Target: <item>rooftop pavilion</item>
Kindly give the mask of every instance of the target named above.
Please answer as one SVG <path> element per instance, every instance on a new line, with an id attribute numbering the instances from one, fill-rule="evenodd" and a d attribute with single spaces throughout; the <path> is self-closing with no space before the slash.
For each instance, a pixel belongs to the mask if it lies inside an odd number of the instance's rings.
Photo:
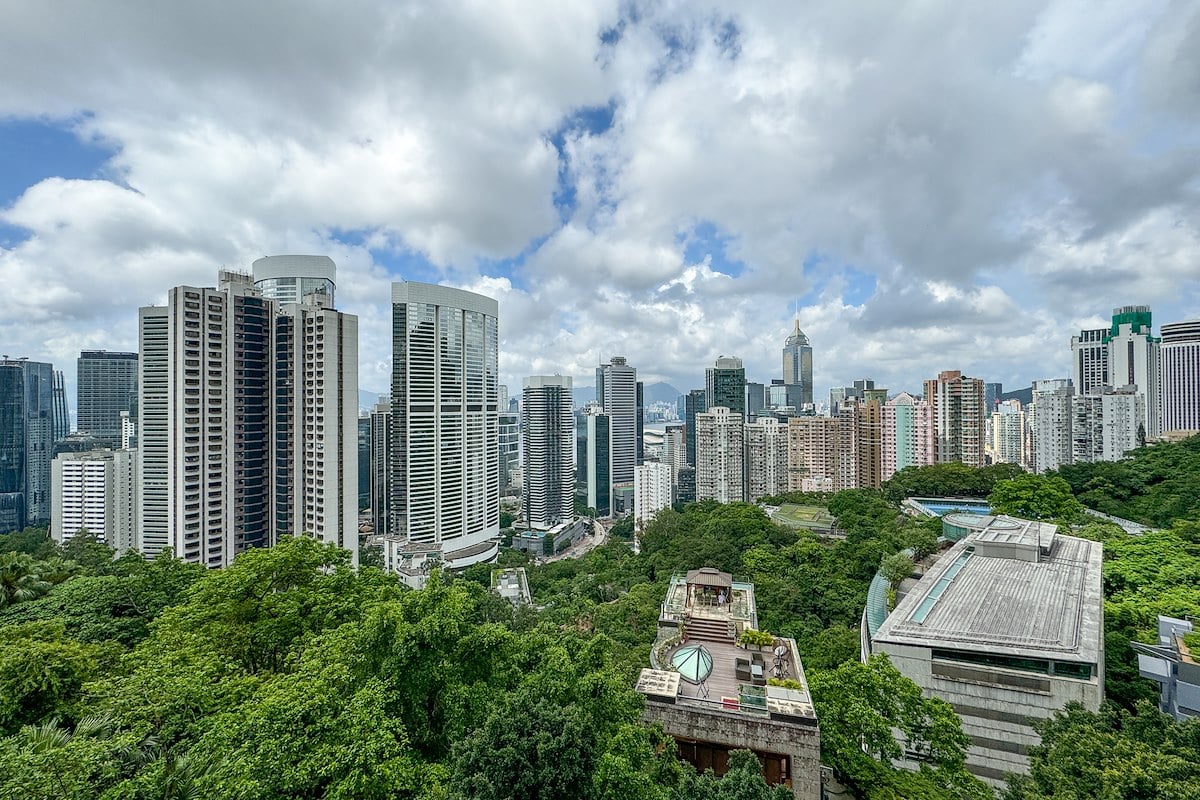
<path id="1" fill-rule="evenodd" d="M 712 767 L 719 775 L 724 772 L 729 750 L 743 748 L 758 753 L 767 782 L 791 785 L 796 797 L 818 797 L 819 736 L 816 715 L 795 641 L 758 632 L 754 586 L 710 567 L 672 576 L 660 614 L 658 636 L 650 654 L 651 667 L 642 670 L 635 689 L 647 697 L 646 719 L 658 723 L 677 739 L 682 757 L 701 769 Z M 751 631 L 754 643 L 742 642 L 745 631 Z"/>

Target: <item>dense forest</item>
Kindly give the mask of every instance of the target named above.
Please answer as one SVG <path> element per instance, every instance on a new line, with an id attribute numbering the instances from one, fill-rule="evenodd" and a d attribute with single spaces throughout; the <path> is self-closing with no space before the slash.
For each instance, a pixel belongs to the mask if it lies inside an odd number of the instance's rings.
<path id="1" fill-rule="evenodd" d="M 1074 526 L 1078 534 L 1104 540 L 1108 703 L 1099 715 L 1072 708 L 1045 726 L 1043 745 L 1032 752 L 1033 774 L 1009 785 L 1011 800 L 1057 797 L 1191 797 L 1200 780 L 1200 723 L 1177 725 L 1154 710 L 1155 685 L 1138 677 L 1130 640 L 1152 640 L 1156 613 L 1200 615 L 1200 522 L 1195 514 L 1167 519 L 1162 530 L 1134 538 L 1112 525 L 1082 517 L 1078 500 L 1095 505 L 1067 476 L 1023 476 L 1006 469 L 930 468 L 902 471 L 885 490 L 785 498 L 827 506 L 844 537 L 827 539 L 775 524 L 755 505 L 700 503 L 661 513 L 641 538 L 640 554 L 618 537 L 578 559 L 535 565 L 519 552 L 504 551 L 502 563 L 526 565 L 535 606 L 513 606 L 489 591 L 491 565 L 481 565 L 413 592 L 376 568 L 349 569 L 346 554 L 301 538 L 242 554 L 229 569 L 213 573 L 168 558 L 119 557 L 86 536 L 56 547 L 40 529 L 0 536 L 0 797 L 140 799 L 198 797 L 261 798 L 609 798 L 762 800 L 790 796 L 763 783 L 752 756 L 738 757 L 726 776 L 699 775 L 676 760 L 661 733 L 640 724 L 641 697 L 630 689 L 645 665 L 669 576 L 703 564 L 755 582 L 762 628 L 797 639 L 821 722 L 823 759 L 852 791 L 865 798 L 986 798 L 992 794 L 962 768 L 966 740 L 949 705 L 928 698 L 880 657 L 860 664 L 857 627 L 871 575 L 899 551 L 932 552 L 941 523 L 904 517 L 896 499 L 915 494 L 971 494 Z M 939 758 L 917 774 L 895 770 L 894 727 L 927 737 Z"/>

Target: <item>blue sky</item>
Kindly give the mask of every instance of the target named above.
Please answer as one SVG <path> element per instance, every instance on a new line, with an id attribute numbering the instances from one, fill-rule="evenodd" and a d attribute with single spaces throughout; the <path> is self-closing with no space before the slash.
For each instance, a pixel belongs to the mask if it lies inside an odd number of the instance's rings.
<path id="1" fill-rule="evenodd" d="M 247 268 L 260 255 L 289 252 L 327 253 L 339 266 L 339 305 L 360 317 L 360 385 L 385 389 L 389 367 L 388 283 L 398 279 L 442 282 L 487 293 L 501 301 L 502 377 L 514 387 L 524 375 L 561 371 L 590 386 L 596 361 L 624 354 L 647 378 L 690 389 L 719 354 L 742 356 L 752 380 L 770 381 L 795 314 L 814 345 L 817 392 L 863 377 L 909 392 L 944 368 L 1016 385 L 1067 374 L 1071 332 L 1103 322 L 1114 306 L 1148 302 L 1158 323 L 1200 316 L 1200 92 L 1200 8 L 1173 2 L 1023 2 L 991 6 L 943 2 L 903 5 L 716 3 L 700 7 L 579 0 L 523 9 L 445 2 L 406 15 L 389 3 L 364 2 L 353 15 L 321 4 L 277 0 L 222 9 L 111 7 L 102 14 L 81 0 L 29 6 L 0 32 L 0 278 L 12 287 L 0 330 L 7 352 L 54 361 L 71 374 L 79 349 L 136 347 L 136 310 L 181 283 L 211 285 L 220 266 Z"/>

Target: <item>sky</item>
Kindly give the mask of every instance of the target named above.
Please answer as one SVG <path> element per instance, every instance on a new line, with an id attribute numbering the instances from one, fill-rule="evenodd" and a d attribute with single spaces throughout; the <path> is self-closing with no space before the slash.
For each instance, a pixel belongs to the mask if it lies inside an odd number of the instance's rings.
<path id="1" fill-rule="evenodd" d="M 1069 373 L 1071 332 L 1104 325 L 1115 305 L 1150 304 L 1156 324 L 1200 317 L 1200 3 L 1141 0 L 1057 2 L 707 2 L 294 0 L 187 3 L 0 0 L 0 353 L 54 362 L 65 371 L 73 404 L 75 360 L 82 349 L 137 350 L 137 307 L 163 303 L 172 285 L 214 286 L 219 267 L 246 269 L 259 256 L 288 253 L 328 254 L 338 264 L 337 306 L 360 317 L 360 388 L 386 392 L 390 383 L 390 281 L 415 280 L 467 288 L 500 301 L 501 379 L 516 391 L 525 375 L 561 373 L 591 386 L 597 362 L 624 355 L 647 383 L 663 379 L 682 390 L 703 386 L 704 369 L 722 354 L 742 357 L 751 381 L 781 376 L 781 347 L 796 317 L 813 344 L 815 394 L 866 376 L 893 390 L 920 391 L 921 381 L 949 368 L 1015 388 Z"/>

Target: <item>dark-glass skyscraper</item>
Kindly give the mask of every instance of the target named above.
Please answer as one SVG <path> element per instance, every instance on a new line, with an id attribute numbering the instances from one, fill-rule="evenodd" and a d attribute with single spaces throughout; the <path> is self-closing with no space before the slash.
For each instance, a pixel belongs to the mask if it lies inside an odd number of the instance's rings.
<path id="1" fill-rule="evenodd" d="M 782 353 L 783 379 L 785 385 L 801 387 L 795 396 L 802 404 L 813 404 L 812 349 L 808 337 L 801 331 L 798 319 L 794 322 L 794 329 L 785 342 Z"/>
<path id="2" fill-rule="evenodd" d="M 118 448 L 121 440 L 121 412 L 125 411 L 136 417 L 137 393 L 138 354 L 126 352 L 82 351 L 77 361 L 77 408 L 76 431 L 97 437 L 106 447 Z"/>
<path id="3" fill-rule="evenodd" d="M 706 393 L 704 389 L 692 389 L 685 397 L 685 439 L 686 459 L 689 466 L 696 467 L 696 414 L 703 413 L 707 410 Z"/>
<path id="4" fill-rule="evenodd" d="M 706 383 L 705 396 L 707 409 L 718 407 L 726 407 L 733 413 L 740 415 L 744 421 L 746 412 L 745 395 L 746 389 L 745 370 L 741 358 L 722 356 L 716 360 L 715 366 L 706 369 Z"/>
<path id="5" fill-rule="evenodd" d="M 20 359 L 2 359 L 0 363 L 0 491 L 0 532 L 19 530 L 26 526 L 49 525 L 51 512 L 51 465 L 55 443 L 67 435 L 67 422 L 62 377 L 51 364 Z"/>

